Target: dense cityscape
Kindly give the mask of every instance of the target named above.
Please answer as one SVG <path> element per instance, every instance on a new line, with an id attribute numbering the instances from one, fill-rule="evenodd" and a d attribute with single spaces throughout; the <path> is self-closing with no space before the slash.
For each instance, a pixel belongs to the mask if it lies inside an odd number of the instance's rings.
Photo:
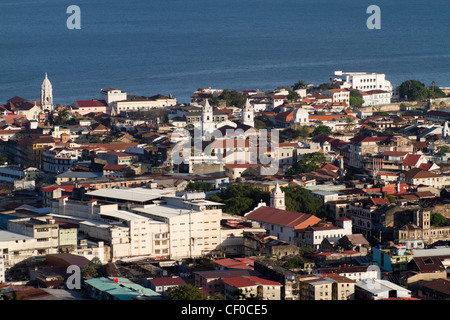
<path id="1" fill-rule="evenodd" d="M 250 88 L 197 88 L 189 102 L 181 102 L 169 93 L 157 93 L 147 96 L 133 95 L 132 88 L 99 88 L 99 96 L 65 105 L 54 101 L 51 74 L 45 74 L 40 88 L 40 98 L 14 96 L 0 104 L 0 295 L 2 300 L 386 300 L 447 300 L 450 296 L 450 141 L 450 88 L 407 79 L 397 86 L 392 85 L 388 75 L 365 72 L 330 71 L 330 78 L 313 85 L 305 78 L 293 84 L 266 91 Z"/>

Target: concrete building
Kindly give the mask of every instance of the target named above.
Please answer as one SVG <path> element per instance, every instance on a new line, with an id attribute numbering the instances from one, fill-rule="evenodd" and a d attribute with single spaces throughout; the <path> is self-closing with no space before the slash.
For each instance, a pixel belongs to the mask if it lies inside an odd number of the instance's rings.
<path id="1" fill-rule="evenodd" d="M 0 257 L 4 262 L 4 268 L 6 269 L 13 266 L 15 264 L 33 256 L 37 255 L 37 250 L 36 248 L 37 242 L 35 238 L 14 232 L 4 230 L 0 230 Z"/>
<path id="2" fill-rule="evenodd" d="M 58 252 L 59 242 L 59 225 L 52 219 L 44 217 L 36 217 L 32 218 L 28 218 L 9 220 L 8 223 L 8 229 L 9 231 L 32 237 L 36 240 L 35 248 L 38 254 L 49 254 Z"/>
<path id="3" fill-rule="evenodd" d="M 223 280 L 225 296 L 227 300 L 235 300 L 236 298 L 234 294 L 236 290 L 240 290 L 241 294 L 246 297 L 258 297 L 263 300 L 281 300 L 281 290 L 282 284 L 278 282 L 266 279 L 256 276 L 239 276 L 235 277 L 227 278 Z"/>
<path id="4" fill-rule="evenodd" d="M 183 197 L 172 196 L 172 191 L 156 190 L 141 188 L 122 188 L 118 189 L 101 189 L 86 193 L 86 199 L 82 200 L 70 199 L 66 196 L 53 201 L 51 211 L 59 220 L 77 224 L 81 233 L 105 242 L 111 249 L 111 259 L 149 255 L 162 256 L 178 259 L 211 255 L 220 251 L 221 239 L 221 233 L 220 224 L 222 212 L 220 208 L 221 204 L 205 200 L 205 194 L 187 194 Z"/>
<path id="5" fill-rule="evenodd" d="M 367 279 L 356 282 L 355 287 L 355 296 L 357 300 L 381 300 L 391 298 L 411 298 L 411 291 L 405 288 L 386 280 L 376 279 Z"/>
<path id="6" fill-rule="evenodd" d="M 341 79 L 342 83 L 340 88 L 349 88 L 361 90 L 365 91 L 374 90 L 381 90 L 393 93 L 393 87 L 390 81 L 386 80 L 385 74 L 370 73 L 362 72 L 351 72 L 335 71 L 334 75 Z"/>
<path id="7" fill-rule="evenodd" d="M 341 238 L 346 235 L 352 235 L 352 223 L 351 219 L 344 218 L 340 218 L 335 220 L 335 225 L 321 221 L 313 225 L 310 225 L 302 229 L 295 230 L 295 234 L 294 243 L 298 246 L 310 246 L 316 250 L 320 248 L 323 240 L 331 238 Z"/>
<path id="8" fill-rule="evenodd" d="M 330 275 L 313 274 L 309 275 L 299 275 L 300 300 L 354 300 L 355 285 L 355 281 L 343 276 L 331 274 Z"/>

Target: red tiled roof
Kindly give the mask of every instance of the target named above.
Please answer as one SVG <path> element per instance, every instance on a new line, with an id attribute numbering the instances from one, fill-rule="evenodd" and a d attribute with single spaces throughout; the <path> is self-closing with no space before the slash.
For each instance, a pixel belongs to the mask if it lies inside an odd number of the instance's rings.
<path id="1" fill-rule="evenodd" d="M 226 259 L 215 260 L 214 263 L 220 265 L 229 269 L 253 269 L 252 267 L 245 263 L 240 261 L 235 260 L 237 259 L 226 258 Z"/>
<path id="2" fill-rule="evenodd" d="M 263 206 L 251 212 L 245 216 L 248 219 L 268 223 L 280 225 L 302 229 L 310 225 L 314 225 L 322 220 L 312 215 L 284 210 Z"/>
<path id="3" fill-rule="evenodd" d="M 381 205 L 387 203 L 388 203 L 390 202 L 386 199 L 382 198 L 371 198 L 372 203 L 376 205 Z"/>
<path id="4" fill-rule="evenodd" d="M 420 160 L 421 156 L 420 154 L 410 154 L 408 155 L 407 155 L 402 164 L 402 165 L 407 166 L 414 166 L 418 164 L 416 163 Z"/>
<path id="5" fill-rule="evenodd" d="M 91 99 L 93 100 L 77 100 L 75 101 L 79 108 L 83 108 L 98 107 L 106 107 L 107 105 L 105 101 L 103 100 Z"/>
<path id="6" fill-rule="evenodd" d="M 174 286 L 181 285 L 186 283 L 182 278 L 178 277 L 160 277 L 158 278 L 150 279 L 149 282 L 156 286 Z"/>
<path id="7" fill-rule="evenodd" d="M 237 288 L 242 287 L 248 287 L 260 285 L 275 286 L 281 286 L 282 284 L 278 282 L 266 279 L 256 276 L 236 276 L 238 277 L 234 277 L 223 279 L 222 281 L 227 284 L 229 285 Z"/>
<path id="8" fill-rule="evenodd" d="M 40 190 L 43 192 L 52 192 L 57 189 L 62 189 L 67 192 L 71 192 L 75 186 L 74 184 L 70 185 L 53 185 L 45 187 Z M 82 187 L 88 188 L 91 186 L 88 184 L 83 184 Z"/>
<path id="9" fill-rule="evenodd" d="M 112 164 L 108 164 L 103 167 L 103 170 L 109 170 L 118 171 L 122 170 L 128 166 L 126 165 L 120 165 Z"/>

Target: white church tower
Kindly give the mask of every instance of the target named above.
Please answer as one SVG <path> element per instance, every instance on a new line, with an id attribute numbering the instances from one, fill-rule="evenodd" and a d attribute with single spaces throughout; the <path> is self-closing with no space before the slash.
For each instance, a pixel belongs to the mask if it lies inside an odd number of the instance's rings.
<path id="1" fill-rule="evenodd" d="M 213 109 L 209 102 L 207 98 L 202 108 L 201 122 L 202 126 L 202 134 L 203 136 L 208 133 L 212 133 L 215 129 L 215 125 L 213 119 Z"/>
<path id="2" fill-rule="evenodd" d="M 242 124 L 254 127 L 254 110 L 253 106 L 248 99 L 247 99 L 245 104 L 242 110 L 241 114 Z"/>
<path id="3" fill-rule="evenodd" d="M 53 111 L 53 103 L 52 86 L 47 76 L 47 73 L 45 73 L 45 78 L 41 86 L 41 109 L 44 111 Z"/>
<path id="4" fill-rule="evenodd" d="M 277 181 L 276 187 L 273 190 L 270 196 L 270 207 L 283 210 L 286 210 L 285 201 L 285 195 L 283 191 L 281 189 Z"/>

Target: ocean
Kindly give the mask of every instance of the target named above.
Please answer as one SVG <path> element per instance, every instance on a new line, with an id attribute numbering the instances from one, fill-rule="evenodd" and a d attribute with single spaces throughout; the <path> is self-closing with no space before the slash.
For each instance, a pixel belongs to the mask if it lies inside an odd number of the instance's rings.
<path id="1" fill-rule="evenodd" d="M 419 80 L 429 86 L 433 80 L 439 86 L 450 86 L 450 3 L 446 0 L 342 0 L 338 1 L 318 0 L 126 0 L 0 0 L 0 104 L 17 95 L 30 100 L 39 100 L 41 84 L 46 71 L 52 84 L 55 104 L 71 104 L 76 100 L 98 98 L 101 88 L 119 88 L 130 94 L 150 96 L 158 94 L 171 94 L 181 102 L 186 104 L 195 90 L 201 87 L 224 88 L 240 90 L 250 89 L 271 90 L 279 86 L 289 86 L 300 80 L 317 84 L 328 82 L 335 70 L 384 73 L 394 86 L 408 79 Z M 371 4 L 380 7 L 381 29 L 369 29 L 366 23 L 370 15 L 366 11 Z M 72 15 L 66 12 L 70 4 L 80 7 L 80 29 L 67 29 L 67 21 Z"/>

